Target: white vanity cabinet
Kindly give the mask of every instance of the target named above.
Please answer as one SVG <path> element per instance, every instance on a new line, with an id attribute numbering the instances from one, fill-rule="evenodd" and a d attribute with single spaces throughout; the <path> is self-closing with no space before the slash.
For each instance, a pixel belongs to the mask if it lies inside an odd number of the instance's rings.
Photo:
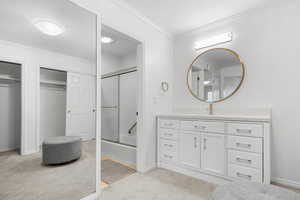
<path id="1" fill-rule="evenodd" d="M 208 171 L 218 174 L 225 175 L 225 136 L 220 134 L 216 134 L 204 133 L 202 136 L 202 147 L 201 151 L 202 165 L 202 169 Z"/>
<path id="2" fill-rule="evenodd" d="M 206 180 L 211 182 L 220 183 L 236 180 L 246 180 L 263 183 L 270 184 L 270 139 L 271 121 L 270 117 L 264 116 L 259 117 L 231 116 L 223 116 L 181 115 L 161 115 L 157 117 L 158 147 L 157 153 L 158 157 L 157 163 L 159 168 L 164 168 L 182 173 L 197 178 Z"/>
<path id="3" fill-rule="evenodd" d="M 179 162 L 183 165 L 192 167 L 197 169 L 200 168 L 201 161 L 200 157 L 201 147 L 201 137 L 202 136 L 197 133 L 186 131 L 182 131 L 180 134 L 178 142 L 179 142 L 179 152 L 178 150 L 179 156 Z"/>

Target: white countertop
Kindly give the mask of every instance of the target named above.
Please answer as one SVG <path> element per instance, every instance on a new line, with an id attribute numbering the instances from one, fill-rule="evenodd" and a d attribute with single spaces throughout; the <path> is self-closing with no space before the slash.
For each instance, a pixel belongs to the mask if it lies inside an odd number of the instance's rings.
<path id="1" fill-rule="evenodd" d="M 217 120 L 221 120 L 240 121 L 244 121 L 263 122 L 271 122 L 271 116 L 269 115 L 241 115 L 227 114 L 229 115 L 221 114 L 210 115 L 204 114 L 187 114 L 174 113 L 170 114 L 158 114 L 157 116 L 161 118 L 174 118 L 183 119 L 181 118 L 188 119 L 200 119 Z"/>

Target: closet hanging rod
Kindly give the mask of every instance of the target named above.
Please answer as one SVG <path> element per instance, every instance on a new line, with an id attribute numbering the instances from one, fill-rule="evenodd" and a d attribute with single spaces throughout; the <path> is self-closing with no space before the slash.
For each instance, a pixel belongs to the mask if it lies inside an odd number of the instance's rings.
<path id="1" fill-rule="evenodd" d="M 54 85 L 62 86 L 66 86 L 66 82 L 64 81 L 53 81 L 45 80 L 41 80 L 40 82 L 41 84 Z"/>
<path id="2" fill-rule="evenodd" d="M 116 76 L 118 76 L 124 74 L 130 73 L 136 71 L 137 71 L 137 67 L 132 67 L 130 68 L 125 69 L 117 70 L 119 71 L 109 73 L 102 75 L 101 79 L 102 77 L 102 79 L 111 77 Z"/>
<path id="3" fill-rule="evenodd" d="M 19 78 L 15 78 L 10 76 L 6 76 L 0 75 L 0 80 L 5 80 L 10 81 L 19 82 L 22 80 Z"/>

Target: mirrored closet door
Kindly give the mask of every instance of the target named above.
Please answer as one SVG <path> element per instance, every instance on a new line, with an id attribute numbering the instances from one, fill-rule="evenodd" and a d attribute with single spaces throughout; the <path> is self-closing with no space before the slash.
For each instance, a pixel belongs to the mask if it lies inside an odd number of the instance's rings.
<path id="1" fill-rule="evenodd" d="M 139 109 L 138 102 L 140 102 L 139 95 L 141 92 L 139 86 L 139 80 L 141 80 L 141 71 L 142 67 L 140 63 L 143 63 L 142 43 L 134 38 L 113 28 L 108 25 L 102 24 L 101 29 L 101 35 L 102 39 L 101 48 L 101 132 L 101 183 L 102 187 L 106 187 L 119 181 L 126 177 L 135 173 L 139 167 L 138 161 L 139 147 L 137 141 L 141 124 L 138 114 Z"/>
<path id="2" fill-rule="evenodd" d="M 78 200 L 96 192 L 96 78 L 97 56 L 97 16 L 85 9 L 68 0 L 0 0 L 0 120 L 0 200 L 7 200 L 57 199 L 72 200 Z"/>

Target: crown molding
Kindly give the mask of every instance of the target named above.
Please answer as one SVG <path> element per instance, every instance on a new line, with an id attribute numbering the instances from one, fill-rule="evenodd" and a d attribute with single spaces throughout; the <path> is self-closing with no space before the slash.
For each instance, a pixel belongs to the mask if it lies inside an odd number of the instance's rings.
<path id="1" fill-rule="evenodd" d="M 266 9 L 270 9 L 277 8 L 280 6 L 285 5 L 288 3 L 283 1 L 282 2 L 274 1 L 273 4 L 266 4 L 254 7 L 226 17 L 218 19 L 208 23 L 189 30 L 178 33 L 173 36 L 175 41 L 182 38 L 183 37 L 189 36 L 195 34 L 196 34 L 201 31 L 203 32 L 211 29 L 220 25 L 230 22 L 235 21 L 244 17 L 255 14 L 255 13 L 264 11 Z"/>
<path id="2" fill-rule="evenodd" d="M 158 31 L 167 36 L 168 38 L 173 39 L 173 35 L 161 27 L 156 24 L 151 20 L 142 14 L 136 9 L 131 6 L 127 3 L 122 0 L 111 0 L 112 2 L 113 3 L 118 6 L 125 9 L 131 13 L 144 22 L 148 24 Z"/>

